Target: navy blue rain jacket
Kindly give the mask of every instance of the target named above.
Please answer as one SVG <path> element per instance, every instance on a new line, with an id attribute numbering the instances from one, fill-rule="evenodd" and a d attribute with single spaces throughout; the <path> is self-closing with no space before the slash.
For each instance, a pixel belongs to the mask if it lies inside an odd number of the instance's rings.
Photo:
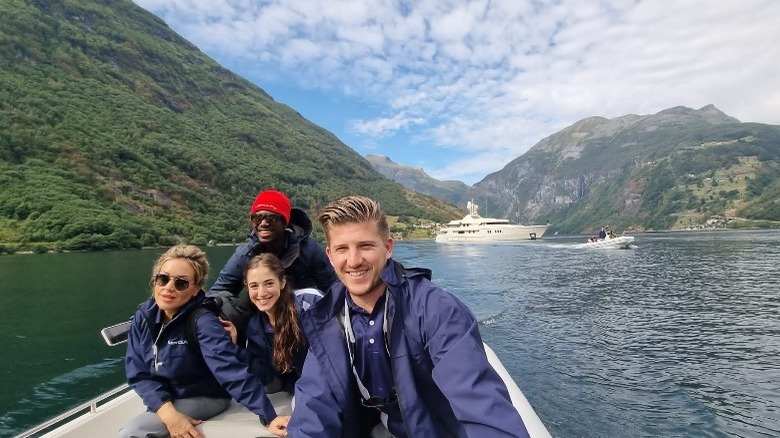
<path id="1" fill-rule="evenodd" d="M 265 394 L 261 380 L 250 372 L 245 362 L 239 359 L 237 349 L 213 312 L 203 312 L 195 322 L 196 333 L 200 348 L 200 353 L 188 345 L 187 326 L 188 315 L 205 301 L 205 293 L 201 291 L 176 313 L 171 321 L 161 330 L 162 322 L 161 311 L 152 298 L 142 303 L 134 314 L 128 342 L 125 365 L 128 384 L 138 393 L 149 410 L 156 412 L 166 401 L 201 396 L 217 398 L 233 398 L 259 416 L 265 425 L 277 416 L 272 404 Z"/>
<path id="2" fill-rule="evenodd" d="M 290 223 L 286 229 L 284 249 L 279 257 L 286 274 L 295 289 L 308 288 L 316 288 L 323 291 L 327 291 L 329 287 L 337 278 L 334 270 L 322 246 L 311 236 L 312 222 L 308 215 L 301 209 L 294 207 L 291 211 Z M 266 251 L 253 230 L 250 234 L 247 242 L 239 246 L 221 270 L 217 279 L 209 290 L 208 295 L 213 296 L 225 291 L 235 296 L 239 295 L 244 286 L 244 273 L 246 265 L 251 258 Z"/>
<path id="3" fill-rule="evenodd" d="M 528 437 L 528 433 L 518 412 L 512 404 L 506 386 L 487 360 L 475 317 L 462 302 L 430 281 L 430 271 L 425 269 L 407 269 L 390 259 L 381 276 L 388 288 L 388 332 L 385 336 L 390 351 L 393 376 L 407 437 Z M 323 298 L 300 317 L 310 345 L 302 374 L 295 387 L 296 404 L 288 429 L 290 437 L 356 438 L 368 436 L 364 428 L 366 413 L 360 403 L 359 391 L 351 368 L 342 325 L 346 288 L 339 280 Z"/>
<path id="4" fill-rule="evenodd" d="M 240 349 L 241 356 L 246 358 L 252 372 L 260 377 L 266 386 L 278 377 L 283 391 L 293 392 L 295 383 L 301 374 L 308 346 L 304 338 L 304 345 L 294 352 L 292 360 L 293 370 L 285 373 L 279 372 L 273 365 L 272 357 L 273 351 L 273 345 L 265 334 L 262 318 L 266 318 L 263 313 L 255 310 L 250 319 L 246 331 L 246 349 Z M 299 315 L 321 299 L 323 295 L 320 291 L 312 288 L 295 291 L 295 303 Z"/>

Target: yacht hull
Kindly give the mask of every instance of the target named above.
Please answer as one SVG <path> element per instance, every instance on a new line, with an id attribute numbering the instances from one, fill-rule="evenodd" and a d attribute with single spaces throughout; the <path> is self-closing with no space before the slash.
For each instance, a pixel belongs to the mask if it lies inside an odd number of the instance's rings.
<path id="1" fill-rule="evenodd" d="M 520 225 L 506 224 L 504 225 L 478 225 L 454 227 L 442 227 L 436 237 L 436 242 L 508 242 L 525 241 L 541 239 L 549 225 Z"/>

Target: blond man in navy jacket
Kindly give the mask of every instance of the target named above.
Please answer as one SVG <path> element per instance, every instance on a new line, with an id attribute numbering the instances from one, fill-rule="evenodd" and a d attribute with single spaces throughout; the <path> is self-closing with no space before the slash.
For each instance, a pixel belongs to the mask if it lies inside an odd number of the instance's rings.
<path id="1" fill-rule="evenodd" d="M 328 242 L 326 252 L 339 278 L 321 300 L 300 317 L 310 346 L 301 376 L 296 385 L 296 407 L 288 426 L 289 437 L 367 437 L 379 422 L 395 437 L 527 437 L 528 433 L 518 412 L 512 404 L 506 386 L 487 360 L 475 317 L 462 302 L 430 281 L 430 270 L 407 269 L 392 259 L 393 240 L 390 236 L 386 218 L 376 201 L 360 196 L 350 196 L 331 203 L 319 216 Z"/>

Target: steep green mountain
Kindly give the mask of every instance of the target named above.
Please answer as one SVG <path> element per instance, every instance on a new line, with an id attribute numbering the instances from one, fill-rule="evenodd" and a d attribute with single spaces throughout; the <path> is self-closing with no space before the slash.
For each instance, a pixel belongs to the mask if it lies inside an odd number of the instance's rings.
<path id="1" fill-rule="evenodd" d="M 382 177 L 367 161 L 327 131 L 307 121 L 291 107 L 278 103 L 260 88 L 225 69 L 170 29 L 163 21 L 128 0 L 4 0 L 0 17 L 0 253 L 17 250 L 130 248 L 186 241 L 196 243 L 242 241 L 249 229 L 247 210 L 257 192 L 268 187 L 287 192 L 294 204 L 314 212 L 330 201 L 346 194 L 365 194 L 378 199 L 390 214 L 423 217 L 442 222 L 455 216 L 429 207 L 433 203 Z"/>
<path id="2" fill-rule="evenodd" d="M 393 162 L 390 158 L 382 155 L 368 154 L 365 157 L 379 173 L 409 189 L 439 198 L 461 207 L 463 209 L 466 203 L 466 196 L 470 187 L 461 181 L 449 180 L 442 181 L 429 176 L 422 168 L 415 168 L 402 164 Z"/>
<path id="3" fill-rule="evenodd" d="M 554 230 L 564 233 L 589 232 L 604 225 L 633 230 L 664 230 L 713 226 L 744 227 L 779 227 L 780 221 L 780 126 L 741 122 L 709 105 L 698 110 L 682 107 L 674 107 L 652 115 L 629 115 L 612 119 L 597 117 L 586 118 L 540 141 L 526 153 L 473 186 L 469 195 L 490 202 L 490 216 L 516 218 L 525 223 L 551 222 Z"/>

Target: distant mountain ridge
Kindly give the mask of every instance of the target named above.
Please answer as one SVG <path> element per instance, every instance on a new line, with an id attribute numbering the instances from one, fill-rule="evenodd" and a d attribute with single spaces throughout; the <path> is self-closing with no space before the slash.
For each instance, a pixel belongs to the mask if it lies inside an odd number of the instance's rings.
<path id="1" fill-rule="evenodd" d="M 365 158 L 382 174 L 406 187 L 444 199 L 462 208 L 467 199 L 480 199 L 483 216 L 507 218 L 528 224 L 552 222 L 554 231 L 565 233 L 590 232 L 604 225 L 635 231 L 719 227 L 780 227 L 780 161 L 780 126 L 743 122 L 722 112 L 712 104 L 698 109 L 677 106 L 649 115 L 630 114 L 610 119 L 596 116 L 583 119 L 541 140 L 526 153 L 516 158 L 499 171 L 487 176 L 463 193 L 460 185 L 455 192 L 443 192 L 440 182 L 430 177 L 422 170 L 401 164 L 379 155 L 369 155 Z"/>
<path id="2" fill-rule="evenodd" d="M 497 217 L 517 218 L 524 223 L 551 221 L 554 230 L 569 233 L 587 232 L 604 225 L 635 230 L 653 230 L 697 228 L 714 224 L 737 226 L 779 226 L 780 215 L 780 126 L 741 122 L 710 105 L 697 110 L 680 106 L 667 109 L 651 115 L 628 115 L 611 119 L 600 117 L 588 117 L 540 141 L 527 152 L 474 185 L 467 196 L 489 200 L 492 209 L 484 214 Z"/>
<path id="3" fill-rule="evenodd" d="M 466 201 L 466 195 L 471 187 L 461 181 L 451 180 L 442 181 L 429 176 L 422 168 L 414 168 L 407 165 L 394 162 L 388 157 L 383 155 L 367 154 L 365 157 L 379 173 L 409 189 L 442 199 L 462 208 L 464 208 Z"/>

